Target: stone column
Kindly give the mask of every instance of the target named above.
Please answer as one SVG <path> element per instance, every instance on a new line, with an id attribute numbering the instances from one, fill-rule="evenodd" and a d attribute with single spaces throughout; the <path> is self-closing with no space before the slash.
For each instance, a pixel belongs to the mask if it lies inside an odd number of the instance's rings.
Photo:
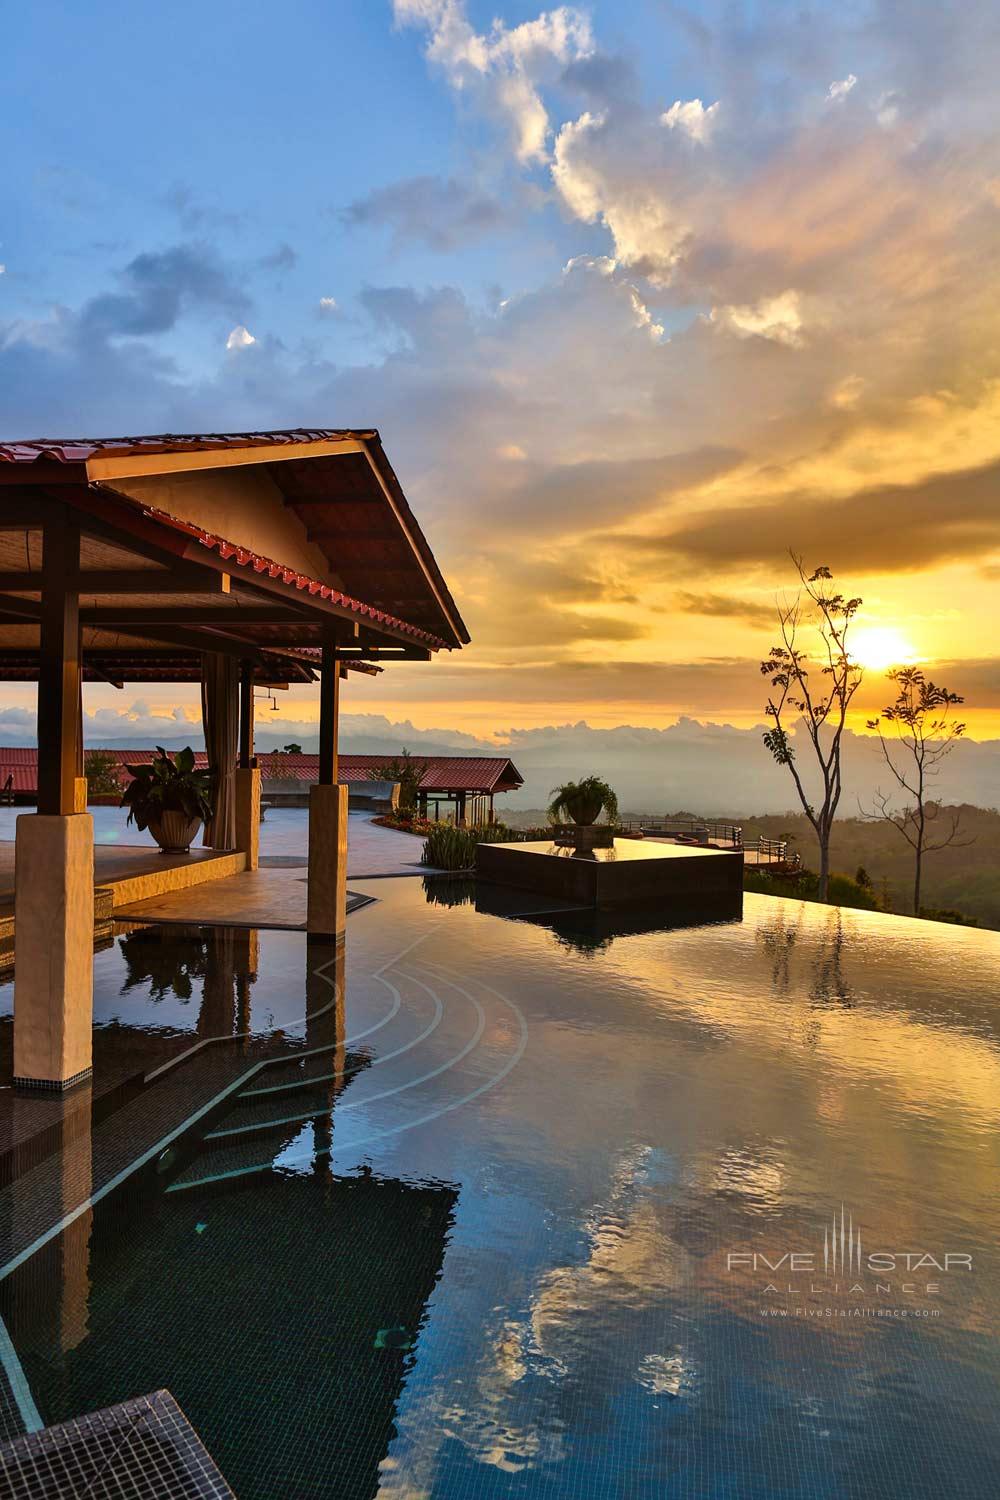
<path id="1" fill-rule="evenodd" d="M 310 786 L 309 807 L 309 833 L 307 927 L 308 932 L 334 936 L 344 931 L 346 922 L 346 898 L 348 819 L 348 788 L 346 784 L 318 784 Z"/>
<path id="2" fill-rule="evenodd" d="M 261 791 L 261 774 L 258 767 L 239 767 L 235 774 L 236 821 L 236 849 L 247 854 L 246 870 L 257 870 L 259 863 L 260 813 Z"/>
<path id="3" fill-rule="evenodd" d="M 14 1082 L 28 1087 L 62 1090 L 91 1075 L 92 1061 L 94 898 L 93 818 L 86 812 L 66 815 L 26 814 L 17 819 L 15 841 L 15 935 Z"/>

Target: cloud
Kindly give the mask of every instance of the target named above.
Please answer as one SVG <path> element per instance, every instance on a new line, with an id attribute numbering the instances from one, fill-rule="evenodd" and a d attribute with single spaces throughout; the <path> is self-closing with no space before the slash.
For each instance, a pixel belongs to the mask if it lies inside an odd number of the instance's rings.
<path id="1" fill-rule="evenodd" d="M 828 101 L 837 102 L 842 102 L 855 87 L 858 81 L 857 76 L 851 73 L 844 78 L 830 84 L 827 96 Z"/>
<path id="2" fill-rule="evenodd" d="M 539 88 L 544 81 L 556 79 L 567 65 L 587 55 L 594 47 L 589 17 L 574 7 L 564 5 L 510 28 L 497 18 L 488 33 L 478 34 L 469 21 L 464 0 L 392 0 L 397 24 L 422 26 L 429 32 L 427 59 L 443 68 L 453 88 L 474 97 L 488 112 L 506 124 L 517 160 L 525 164 L 546 159 L 550 121 Z"/>
<path id="3" fill-rule="evenodd" d="M 796 348 L 802 343 L 803 321 L 800 296 L 795 290 L 787 290 L 777 296 L 763 299 L 755 305 L 733 306 L 712 309 L 711 319 L 740 337 L 761 337 Z"/>
<path id="4" fill-rule="evenodd" d="M 391 229 L 395 247 L 402 249 L 414 241 L 419 241 L 438 251 L 447 251 L 493 234 L 511 223 L 510 210 L 496 197 L 454 177 L 420 176 L 403 180 L 378 189 L 349 205 L 343 212 L 343 221 L 352 226 L 376 226 Z"/>
<path id="5" fill-rule="evenodd" d="M 453 175 L 420 179 L 436 213 L 423 217 L 413 183 L 388 184 L 349 208 L 399 242 L 393 282 L 362 288 L 354 357 L 270 339 L 242 288 L 260 261 L 228 264 L 213 245 L 158 246 L 95 285 L 96 296 L 41 314 L 29 303 L 0 323 L 0 371 L 6 432 L 234 429 L 312 423 L 376 424 L 473 632 L 475 651 L 365 687 L 372 697 L 402 688 L 417 704 L 510 705 L 510 722 L 586 702 L 652 720 L 679 711 L 715 717 L 753 701 L 754 673 L 726 663 L 761 609 L 788 545 L 837 567 L 882 607 L 968 614 L 978 632 L 996 628 L 996 605 L 988 570 L 1000 557 L 1000 273 L 994 252 L 1000 209 L 1000 130 L 990 55 L 1000 16 L 978 0 L 945 20 L 918 6 L 905 25 L 882 3 L 843 10 L 827 26 L 789 25 L 781 7 L 733 8 L 707 0 L 695 22 L 666 5 L 673 88 L 648 98 L 627 62 L 604 55 L 580 11 L 559 7 L 524 23 L 489 26 L 453 0 L 410 0 L 395 9 L 458 109 Z M 513 224 L 508 285 L 483 294 L 478 255 L 448 262 L 448 284 L 422 284 L 425 245 L 459 246 Z M 845 108 L 825 102 L 826 86 L 860 56 L 866 64 Z M 221 347 L 229 330 L 253 326 L 258 339 L 245 358 Z M 491 201 L 515 183 L 512 219 L 491 226 Z M 312 316 L 336 313 L 318 299 L 327 272 L 317 267 Z M 337 293 L 354 314 L 355 285 L 338 271 Z M 185 319 L 205 347 L 168 336 Z"/>
<path id="6" fill-rule="evenodd" d="M 592 51 L 577 58 L 566 66 L 558 80 L 562 87 L 580 94 L 598 109 L 614 104 L 627 102 L 638 94 L 640 86 L 634 65 L 625 57 Z"/>
<path id="7" fill-rule="evenodd" d="M 215 202 L 206 204 L 188 184 L 176 183 L 164 194 L 163 203 L 177 218 L 183 232 L 189 235 L 221 230 L 232 233 L 245 228 L 246 214 L 220 208 Z"/>
<path id="8" fill-rule="evenodd" d="M 238 325 L 229 332 L 226 341 L 226 349 L 230 351 L 244 349 L 256 343 L 256 339 L 244 325 Z"/>
<path id="9" fill-rule="evenodd" d="M 667 505 L 672 497 L 719 475 L 740 462 L 739 452 L 707 445 L 693 450 L 633 459 L 623 455 L 614 459 L 560 463 L 537 461 L 522 465 L 505 497 L 504 512 L 511 523 L 529 525 L 537 534 L 565 530 L 571 521 L 581 531 L 603 521 L 608 515 L 610 496 L 614 495 L 614 508 L 619 520 L 632 519 Z"/>
<path id="10" fill-rule="evenodd" d="M 709 593 L 697 593 L 681 591 L 672 598 L 672 609 L 685 613 L 721 619 L 733 619 L 755 627 L 774 627 L 777 616 L 775 603 L 765 604 L 747 600 L 739 597 Z"/>
<path id="11" fill-rule="evenodd" d="M 677 101 L 659 117 L 661 122 L 666 127 L 683 131 L 693 140 L 700 142 L 706 142 L 717 119 L 719 105 L 717 101 L 706 108 L 698 98 L 686 102 Z"/>
<path id="12" fill-rule="evenodd" d="M 211 248 L 204 244 L 183 244 L 162 251 L 142 253 L 129 262 L 116 276 L 123 290 L 93 297 L 81 310 L 78 321 L 88 332 L 101 335 L 138 337 L 164 333 L 173 328 L 184 313 L 196 308 L 214 308 L 237 313 L 246 307 L 248 299 Z"/>
<path id="13" fill-rule="evenodd" d="M 842 570 L 891 573 L 937 569 L 954 560 L 978 560 L 1000 548 L 1000 461 L 979 468 L 953 471 L 909 484 L 863 486 L 845 498 L 833 500 L 821 494 L 799 493 L 785 498 L 781 504 L 754 504 L 703 511 L 698 521 L 657 537 L 638 537 L 625 542 L 640 551 L 672 554 L 728 570 L 749 566 L 772 566 L 786 557 L 788 548 Z"/>
<path id="14" fill-rule="evenodd" d="M 293 269 L 298 262 L 299 257 L 295 249 L 286 242 L 282 242 L 270 253 L 260 257 L 258 264 L 262 269 L 277 271 L 287 271 Z"/>

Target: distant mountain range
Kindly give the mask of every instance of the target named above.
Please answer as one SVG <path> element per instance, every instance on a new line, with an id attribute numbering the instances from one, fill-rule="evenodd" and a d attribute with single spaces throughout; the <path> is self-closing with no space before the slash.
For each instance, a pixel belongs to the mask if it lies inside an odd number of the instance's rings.
<path id="1" fill-rule="evenodd" d="M 398 755 L 403 745 L 425 754 L 509 755 L 525 779 L 524 789 L 497 805 L 523 809 L 545 807 L 553 785 L 595 772 L 615 785 L 621 806 L 660 813 L 683 807 L 708 816 L 725 816 L 741 809 L 764 815 L 798 810 L 789 774 L 774 764 L 761 742 L 762 727 L 742 729 L 685 718 L 665 729 L 623 726 L 601 730 L 582 723 L 534 729 L 511 729 L 494 741 L 448 728 L 424 730 L 377 715 L 343 715 L 340 747 L 346 752 Z M 152 715 L 139 703 L 122 715 L 103 710 L 87 718 L 85 732 L 88 745 L 163 745 L 172 749 L 203 745 L 199 723 Z M 942 801 L 970 803 L 983 808 L 1000 807 L 1000 741 L 961 741 L 946 762 L 936 789 Z M 891 787 L 875 738 L 848 733 L 844 756 L 845 786 L 840 815 L 850 817 L 869 805 L 876 786 Z M 264 751 L 295 742 L 315 754 L 319 744 L 314 724 L 272 718 L 258 713 L 257 744 Z M 0 744 L 34 744 L 34 716 L 22 709 L 0 710 Z M 803 747 L 799 764 L 808 770 L 807 747 Z"/>

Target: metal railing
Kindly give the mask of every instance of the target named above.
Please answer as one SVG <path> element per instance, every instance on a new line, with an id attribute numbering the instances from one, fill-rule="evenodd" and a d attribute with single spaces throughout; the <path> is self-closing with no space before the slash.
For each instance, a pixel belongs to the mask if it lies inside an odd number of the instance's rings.
<path id="1" fill-rule="evenodd" d="M 790 852 L 786 841 L 767 838 L 762 836 L 746 848 L 745 853 L 755 855 L 754 863 L 781 864 L 790 867 L 798 867 L 801 863 L 801 856 L 796 852 Z"/>
<path id="2" fill-rule="evenodd" d="M 757 864 L 781 864 L 796 868 L 801 862 L 800 855 L 790 852 L 787 841 L 762 837 L 745 843 L 742 826 L 724 821 L 670 818 L 666 816 L 644 816 L 637 819 L 622 820 L 622 827 L 630 831 L 666 837 L 674 837 L 714 845 L 742 849 L 748 861 Z"/>
<path id="3" fill-rule="evenodd" d="M 634 820 L 626 820 L 623 826 L 646 833 L 680 837 L 725 844 L 736 848 L 743 847 L 742 827 L 731 823 L 717 821 L 650 816 Z"/>

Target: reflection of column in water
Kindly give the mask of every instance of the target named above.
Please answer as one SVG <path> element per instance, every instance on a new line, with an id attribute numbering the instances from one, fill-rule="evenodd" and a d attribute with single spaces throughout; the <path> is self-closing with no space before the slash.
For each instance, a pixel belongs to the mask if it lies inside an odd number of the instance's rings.
<path id="1" fill-rule="evenodd" d="M 346 943 L 343 936 L 337 941 L 309 934 L 306 941 L 306 1048 L 329 1047 L 312 1065 L 317 1074 L 329 1078 L 324 1093 L 327 1108 L 313 1120 L 314 1155 L 313 1160 L 314 1170 L 321 1176 L 332 1176 L 332 1111 L 335 1098 L 345 1085 L 345 1060 Z"/>
<path id="2" fill-rule="evenodd" d="M 80 1214 L 45 1248 L 44 1274 L 39 1283 L 39 1297 L 45 1312 L 42 1337 L 48 1345 L 45 1355 L 65 1353 L 80 1344 L 88 1334 L 90 1284 L 90 1244 L 93 1210 L 90 1206 Z M 58 1123 L 59 1141 L 49 1160 L 56 1172 L 57 1200 L 50 1205 L 53 1223 L 72 1212 L 91 1195 L 92 1183 L 92 1086 L 90 1080 L 74 1088 L 61 1102 L 62 1112 Z M 18 1176 L 9 1187 L 12 1243 L 27 1244 L 37 1233 L 38 1214 L 37 1189 L 32 1183 L 33 1173 Z M 12 1099 L 15 1130 L 19 1112 L 37 1113 L 39 1099 L 15 1095 Z M 26 1319 L 32 1320 L 32 1309 L 24 1308 Z M 16 1338 L 16 1309 L 12 1334 Z"/>
<path id="3" fill-rule="evenodd" d="M 204 977 L 201 1006 L 197 1026 L 199 1036 L 205 1038 L 236 1035 L 242 1035 L 251 1029 L 251 988 L 257 976 L 259 956 L 259 934 L 255 928 L 217 927 L 208 930 L 204 938 Z"/>
<path id="4" fill-rule="evenodd" d="M 205 964 L 201 1006 L 198 1019 L 197 1030 L 200 1037 L 207 1038 L 232 1035 L 235 1023 L 234 996 L 235 966 L 234 939 L 239 930 L 232 928 L 211 928 L 205 935 Z"/>
<path id="5" fill-rule="evenodd" d="M 251 998 L 252 985 L 256 980 L 259 968 L 259 930 L 251 928 L 238 929 L 239 945 L 236 973 L 236 1034 L 243 1038 L 244 1049 L 250 1045 L 249 1033 L 252 1027 Z"/>

